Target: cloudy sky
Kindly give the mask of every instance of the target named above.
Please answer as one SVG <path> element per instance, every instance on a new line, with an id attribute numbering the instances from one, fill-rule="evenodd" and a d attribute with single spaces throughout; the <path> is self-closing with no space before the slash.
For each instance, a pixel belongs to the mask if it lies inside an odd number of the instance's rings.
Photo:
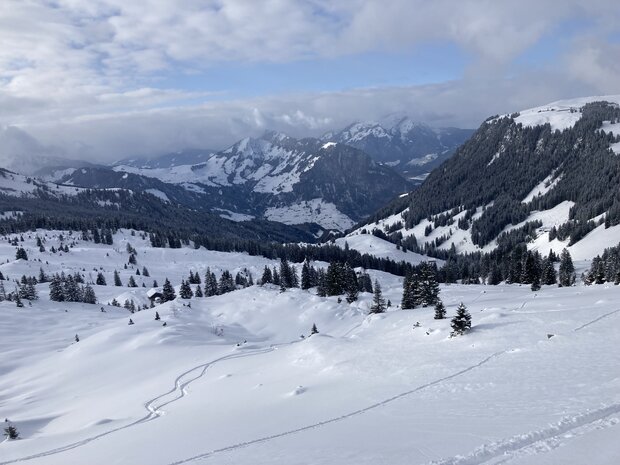
<path id="1" fill-rule="evenodd" d="M 104 162 L 130 155 L 156 154 L 188 147 L 221 148 L 239 138 L 273 128 L 295 135 L 314 135 L 359 120 L 377 119 L 394 112 L 407 112 L 413 119 L 437 126 L 475 127 L 489 115 L 510 112 L 564 98 L 620 93 L 620 6 L 616 0 L 522 0 L 518 1 L 474 0 L 1 0 L 0 5 L 0 128 L 15 126 L 74 157 Z"/>

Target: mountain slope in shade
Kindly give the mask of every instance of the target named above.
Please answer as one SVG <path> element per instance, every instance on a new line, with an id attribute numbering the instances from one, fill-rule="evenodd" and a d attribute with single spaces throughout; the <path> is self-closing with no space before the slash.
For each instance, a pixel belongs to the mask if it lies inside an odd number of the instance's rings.
<path id="1" fill-rule="evenodd" d="M 328 229 L 346 229 L 398 195 L 411 189 L 412 184 L 390 168 L 374 161 L 366 153 L 344 144 L 328 143 L 310 138 L 297 140 L 280 133 L 269 132 L 260 138 L 244 138 L 227 149 L 210 156 L 202 163 L 195 165 L 182 165 L 165 168 L 139 168 L 128 165 L 117 165 L 112 168 L 85 168 L 60 172 L 57 181 L 71 185 L 100 188 L 119 187 L 136 190 L 153 189 L 165 195 L 168 200 L 193 208 L 219 211 L 225 217 L 263 217 L 288 224 L 317 223 Z"/>
<path id="2" fill-rule="evenodd" d="M 394 115 L 383 119 L 381 122 L 358 122 L 350 125 L 338 132 L 331 132 L 324 135 L 323 140 L 343 143 L 360 149 L 371 155 L 374 160 L 391 166 L 409 178 L 421 180 L 431 171 L 452 155 L 456 149 L 471 136 L 474 130 L 454 128 L 433 128 L 425 124 L 414 122 L 404 115 Z"/>

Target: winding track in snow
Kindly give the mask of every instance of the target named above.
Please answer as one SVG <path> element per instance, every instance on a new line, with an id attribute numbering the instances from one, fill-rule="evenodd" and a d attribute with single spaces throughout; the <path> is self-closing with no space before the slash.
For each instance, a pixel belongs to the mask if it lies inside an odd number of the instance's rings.
<path id="1" fill-rule="evenodd" d="M 345 414 L 315 423 L 267 436 L 234 444 L 213 450 L 174 462 L 167 465 L 182 465 L 194 461 L 208 458 L 221 453 L 228 452 L 247 447 L 253 445 L 270 441 L 280 438 L 315 429 L 334 423 L 346 420 L 352 417 L 364 414 L 370 411 L 389 404 L 395 401 L 462 375 L 482 366 L 494 359 L 508 352 L 505 350 L 490 355 L 477 363 L 452 374 L 421 385 L 413 389 L 406 391 L 383 400 Z"/>
<path id="2" fill-rule="evenodd" d="M 152 421 L 160 417 L 161 413 L 159 409 L 163 407 L 179 400 L 186 396 L 186 389 L 189 384 L 200 378 L 206 373 L 207 369 L 217 363 L 227 360 L 250 357 L 275 351 L 279 346 L 290 345 L 300 341 L 286 342 L 288 343 L 274 344 L 267 347 L 252 350 L 251 352 L 229 354 L 189 369 L 177 376 L 171 389 L 145 402 L 143 407 L 149 412 L 144 416 L 128 424 L 114 428 L 69 444 L 27 456 L 8 460 L 0 462 L 0 465 L 5 465 L 32 460 L 57 454 L 84 446 L 89 443 L 114 433 L 131 428 L 138 425 Z M 157 405 L 157 402 L 178 391 L 178 395 L 172 399 Z M 186 380 L 184 378 L 198 370 L 198 375 Z"/>

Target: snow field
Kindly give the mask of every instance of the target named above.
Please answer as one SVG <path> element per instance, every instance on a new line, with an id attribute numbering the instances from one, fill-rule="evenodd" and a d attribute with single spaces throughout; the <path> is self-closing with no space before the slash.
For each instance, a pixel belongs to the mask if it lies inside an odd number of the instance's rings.
<path id="1" fill-rule="evenodd" d="M 364 294 L 352 305 L 297 289 L 281 293 L 275 286 L 257 286 L 216 297 L 171 302 L 133 314 L 123 309 L 97 305 L 55 303 L 47 300 L 44 284 L 37 286 L 41 299 L 19 310 L 10 302 L 0 302 L 0 414 L 14 421 L 24 439 L 0 443 L 0 464 L 115 463 L 321 464 L 536 463 L 583 463 L 583 454 L 570 454 L 594 442 L 598 447 L 588 455 L 588 464 L 617 463 L 620 451 L 615 434 L 620 416 L 620 354 L 617 350 L 620 287 L 610 286 L 547 288 L 533 294 L 527 286 L 442 286 L 441 295 L 451 317 L 462 300 L 472 313 L 473 330 L 464 337 L 449 338 L 449 320 L 434 321 L 432 308 L 399 311 L 402 278 L 371 270 L 394 305 L 387 314 L 367 316 L 372 295 Z M 114 247 L 80 242 L 66 255 L 39 253 L 25 234 L 29 262 L 13 261 L 15 248 L 0 240 L 1 271 L 12 278 L 37 272 L 42 263 L 47 272 L 100 267 L 120 270 L 125 284 L 130 270 L 122 270 L 127 240 L 138 250 L 138 267 L 145 265 L 160 284 L 167 275 L 175 285 L 193 271 L 250 268 L 256 279 L 265 264 L 276 264 L 263 258 L 190 249 L 154 249 L 126 231 L 116 234 Z M 118 288 L 110 285 L 94 287 L 101 302 L 130 293 L 140 301 L 148 288 Z M 315 322 L 321 333 L 301 340 Z M 157 310 L 163 321 L 153 321 Z M 130 316 L 136 325 L 126 325 Z"/>

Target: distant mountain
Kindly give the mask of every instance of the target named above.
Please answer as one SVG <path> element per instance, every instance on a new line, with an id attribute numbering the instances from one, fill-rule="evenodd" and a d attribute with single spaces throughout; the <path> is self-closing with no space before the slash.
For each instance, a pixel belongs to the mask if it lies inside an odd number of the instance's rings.
<path id="1" fill-rule="evenodd" d="M 420 187 L 409 195 L 388 205 L 354 233 L 377 231 L 413 249 L 434 254 L 485 252 L 507 253 L 518 247 L 526 247 L 545 255 L 551 250 L 558 253 L 566 246 L 576 259 L 587 259 L 620 242 L 620 95 L 561 101 L 508 115 L 489 118 L 463 146 L 439 170 L 435 170 Z"/>
<path id="2" fill-rule="evenodd" d="M 364 151 L 372 156 L 375 161 L 388 165 L 410 179 L 420 182 L 435 168 L 452 155 L 456 149 L 470 137 L 473 131 L 469 129 L 449 128 L 433 128 L 425 124 L 414 122 L 404 115 L 392 115 L 377 122 L 358 122 L 350 125 L 338 132 L 331 132 L 324 135 L 321 139 L 326 142 L 331 141 L 346 144 Z"/>
<path id="3" fill-rule="evenodd" d="M 327 229 L 343 230 L 364 218 L 389 200 L 412 188 L 412 184 L 387 166 L 375 162 L 366 153 L 344 144 L 327 143 L 311 138 L 298 140 L 277 132 L 268 132 L 259 138 L 244 138 L 225 150 L 211 155 L 203 163 L 156 168 L 146 168 L 120 164 L 110 168 L 84 168 L 59 172 L 55 180 L 64 184 L 97 188 L 109 188 L 113 187 L 150 192 L 167 201 L 198 209 L 217 211 L 224 217 L 241 220 L 261 217 L 288 224 L 316 223 Z"/>

